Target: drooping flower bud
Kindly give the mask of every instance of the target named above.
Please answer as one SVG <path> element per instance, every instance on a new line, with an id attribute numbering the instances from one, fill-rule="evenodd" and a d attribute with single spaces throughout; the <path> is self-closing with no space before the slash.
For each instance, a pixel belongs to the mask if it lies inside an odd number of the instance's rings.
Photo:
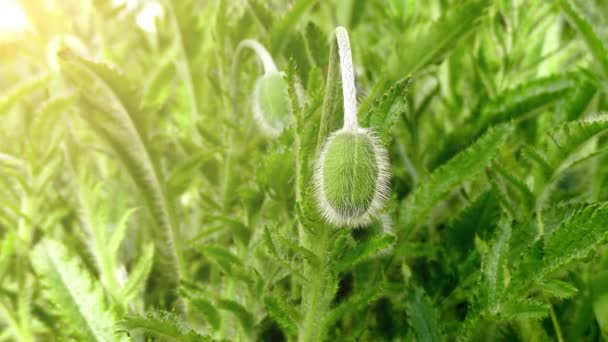
<path id="1" fill-rule="evenodd" d="M 371 129 L 359 127 L 357 117 L 356 91 L 350 46 L 348 35 L 344 28 L 338 27 L 335 31 L 340 64 L 343 91 L 344 109 L 344 127 L 330 134 L 323 145 L 315 170 L 314 180 L 318 207 L 322 216 L 330 223 L 337 226 L 345 226 L 356 227 L 369 224 L 382 208 L 388 196 L 390 175 L 387 151 Z"/>
<path id="2" fill-rule="evenodd" d="M 278 72 L 270 72 L 259 78 L 256 82 L 253 98 L 253 106 L 254 118 L 265 134 L 272 136 L 278 136 L 290 123 L 292 119 L 292 110 L 289 102 L 288 93 L 288 85 L 282 73 Z"/>
<path id="3" fill-rule="evenodd" d="M 329 223 L 339 226 L 348 226 L 355 227 L 369 224 L 381 209 L 388 195 L 390 173 L 387 153 L 380 141 L 370 129 L 357 127 L 353 128 L 345 127 L 333 133 L 328 137 L 316 166 L 315 179 L 317 202 L 322 215 Z"/>
<path id="4" fill-rule="evenodd" d="M 262 62 L 264 70 L 264 74 L 256 80 L 255 87 L 253 91 L 252 102 L 254 118 L 264 135 L 271 137 L 279 136 L 284 129 L 290 124 L 293 119 L 293 115 L 288 92 L 288 84 L 283 73 L 278 70 L 269 52 L 258 42 L 254 40 L 249 39 L 241 41 L 237 49 L 237 57 L 243 49 L 247 48 L 253 50 Z M 298 100 L 300 105 L 303 103 L 303 94 L 297 91 Z M 234 63 L 237 69 L 233 70 L 233 77 L 236 78 L 239 63 Z"/>

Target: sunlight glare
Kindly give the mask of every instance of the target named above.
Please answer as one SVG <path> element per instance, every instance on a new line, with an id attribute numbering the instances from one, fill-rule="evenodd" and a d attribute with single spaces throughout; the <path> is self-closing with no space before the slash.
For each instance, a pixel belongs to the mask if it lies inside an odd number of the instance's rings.
<path id="1" fill-rule="evenodd" d="M 13 34 L 17 34 L 27 30 L 29 28 L 29 24 L 27 19 L 22 8 L 19 3 L 15 0 L 0 0 L 0 38 L 4 36 L 8 36 Z"/>

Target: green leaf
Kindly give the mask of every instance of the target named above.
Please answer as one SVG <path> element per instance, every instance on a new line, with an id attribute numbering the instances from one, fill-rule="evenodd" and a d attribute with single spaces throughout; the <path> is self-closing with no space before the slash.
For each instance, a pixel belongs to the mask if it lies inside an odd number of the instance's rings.
<path id="1" fill-rule="evenodd" d="M 117 326 L 120 330 L 132 333 L 143 333 L 147 336 L 157 338 L 163 341 L 186 342 L 194 342 L 213 341 L 210 337 L 204 336 L 197 333 L 189 327 L 185 321 L 172 313 L 164 311 L 153 311 L 146 314 L 146 316 L 131 315 L 124 318 Z"/>
<path id="2" fill-rule="evenodd" d="M 115 316 L 106 306 L 103 290 L 83 267 L 78 259 L 69 254 L 65 246 L 59 242 L 52 240 L 43 240 L 34 249 L 32 261 L 36 272 L 41 278 L 45 289 L 44 295 L 54 306 L 70 331 L 84 341 L 119 341 L 124 339 L 114 333 Z"/>
<path id="3" fill-rule="evenodd" d="M 365 241 L 359 242 L 354 248 L 347 250 L 343 256 L 338 260 L 336 262 L 333 269 L 338 273 L 342 272 L 365 260 L 374 256 L 391 245 L 395 240 L 395 236 L 386 234 L 384 235 L 377 235 L 372 237 Z"/>
<path id="4" fill-rule="evenodd" d="M 389 145 L 392 135 L 392 127 L 399 116 L 406 108 L 406 95 L 408 91 L 410 83 L 410 78 L 404 78 L 395 83 L 383 96 L 376 100 L 370 109 L 362 116 L 361 120 L 362 126 L 372 128 L 381 138 L 385 145 Z"/>
<path id="5" fill-rule="evenodd" d="M 233 268 L 241 267 L 242 263 L 240 259 L 226 248 L 219 246 L 205 246 L 202 250 L 203 254 L 214 261 L 228 274 L 232 273 Z"/>
<path id="6" fill-rule="evenodd" d="M 127 224 L 131 216 L 137 209 L 128 209 L 123 215 L 118 223 L 116 224 L 108 243 L 108 253 L 111 255 L 118 253 L 120 246 L 126 235 L 129 226 Z"/>
<path id="7" fill-rule="evenodd" d="M 337 305 L 336 307 L 332 308 L 328 315 L 324 319 L 323 323 L 326 329 L 330 329 L 344 317 L 350 313 L 356 313 L 361 312 L 364 310 L 384 294 L 384 290 L 381 284 L 370 289 L 359 291 Z"/>
<path id="8" fill-rule="evenodd" d="M 226 225 L 230 230 L 233 235 L 235 240 L 245 246 L 247 246 L 250 240 L 251 236 L 251 231 L 246 225 L 239 221 L 228 217 L 220 216 L 215 217 L 211 217 L 214 221 L 218 221 Z"/>
<path id="9" fill-rule="evenodd" d="M 307 23 L 305 36 L 306 36 L 308 51 L 309 51 L 314 62 L 317 67 L 324 67 L 329 59 L 328 53 L 329 47 L 327 40 L 326 35 L 321 29 L 321 28 L 311 21 Z"/>
<path id="10" fill-rule="evenodd" d="M 3 238 L 0 244 L 0 284 L 2 284 L 4 277 L 8 274 L 9 268 L 13 263 L 13 259 L 15 251 L 15 233 L 12 231 L 8 231 Z"/>
<path id="11" fill-rule="evenodd" d="M 421 180 L 420 184 L 414 189 L 402 206 L 401 215 L 406 224 L 406 229 L 411 230 L 424 221 L 434 206 L 446 196 L 464 183 L 471 180 L 485 168 L 495 156 L 506 137 L 511 132 L 511 127 L 505 124 L 491 129 L 469 147 L 455 156 L 443 165 L 436 169 L 427 179 Z"/>
<path id="12" fill-rule="evenodd" d="M 230 312 L 237 317 L 242 327 L 244 332 L 250 332 L 254 325 L 254 317 L 244 306 L 233 300 L 226 299 L 222 299 L 217 302 L 219 308 Z"/>
<path id="13" fill-rule="evenodd" d="M 442 330 L 440 326 L 438 315 L 432 303 L 425 293 L 423 289 L 415 286 L 414 288 L 410 289 L 406 304 L 406 310 L 409 317 L 408 322 L 413 329 L 417 337 L 417 340 L 421 342 L 430 342 L 443 341 Z"/>
<path id="14" fill-rule="evenodd" d="M 191 302 L 194 307 L 198 309 L 198 310 L 205 318 L 205 319 L 214 330 L 218 330 L 221 325 L 221 318 L 219 313 L 217 309 L 208 301 L 202 298 L 194 298 Z"/>
<path id="15" fill-rule="evenodd" d="M 341 76 L 339 56 L 335 34 L 333 31 L 331 37 L 327 76 L 326 80 L 320 124 L 318 132 L 317 149 L 324 145 L 325 140 L 330 133 L 339 129 L 343 124 L 343 109 L 342 104 L 343 98 L 341 86 Z"/>
<path id="16" fill-rule="evenodd" d="M 540 287 L 542 291 L 554 297 L 561 299 L 565 299 L 573 297 L 578 293 L 578 289 L 573 285 L 569 283 L 562 281 L 554 279 L 550 279 L 540 283 Z"/>
<path id="17" fill-rule="evenodd" d="M 593 276 L 590 282 L 590 286 L 592 294 L 593 306 L 593 312 L 594 314 L 602 334 L 604 338 L 608 337 L 608 271 L 603 271 Z"/>
<path id="18" fill-rule="evenodd" d="M 263 233 L 263 237 L 264 243 L 268 251 L 271 255 L 275 257 L 279 257 L 279 255 L 275 245 L 273 241 L 272 236 L 270 232 L 270 229 L 266 226 L 265 225 Z"/>
<path id="19" fill-rule="evenodd" d="M 533 283 L 541 282 L 544 278 L 552 273 L 586 257 L 599 246 L 605 243 L 608 236 L 608 203 L 598 203 L 583 206 L 575 211 L 555 228 L 552 232 L 547 232 L 542 241 L 542 248 L 540 252 L 534 245 L 524 252 L 521 258 L 523 260 L 532 260 L 515 271 L 511 278 L 510 292 L 512 296 L 521 293 L 525 293 Z"/>
<path id="20" fill-rule="evenodd" d="M 299 314 L 293 306 L 287 303 L 281 299 L 275 296 L 264 296 L 264 304 L 267 311 L 271 318 L 277 322 L 286 333 L 292 336 L 296 336 L 298 329 L 298 323 L 300 319 Z"/>
<path id="21" fill-rule="evenodd" d="M 560 0 L 560 5 L 566 16 L 575 28 L 579 31 L 586 43 L 591 53 L 598 63 L 604 77 L 608 79 L 608 49 L 603 43 L 595 29 L 588 20 L 585 19 L 578 9 L 574 6 L 570 0 Z"/>
<path id="22" fill-rule="evenodd" d="M 482 287 L 483 299 L 485 305 L 493 314 L 497 314 L 501 308 L 501 300 L 507 284 L 507 275 L 506 277 L 509 246 L 512 231 L 510 223 L 503 220 L 499 223 L 499 227 L 491 244 L 487 250 L 482 253 L 482 260 L 481 271 L 483 276 L 484 286 Z"/>
<path id="23" fill-rule="evenodd" d="M 127 281 L 120 291 L 120 297 L 126 302 L 128 302 L 142 290 L 145 285 L 152 268 L 154 260 L 154 244 L 148 244 L 144 249 L 142 254 L 133 268 L 129 273 Z"/>
<path id="24" fill-rule="evenodd" d="M 76 87 L 88 109 L 82 116 L 96 132 L 108 142 L 120 159 L 143 194 L 148 209 L 156 223 L 153 231 L 159 255 L 157 259 L 168 275 L 169 287 L 175 289 L 179 283 L 182 264 L 179 244 L 178 230 L 174 220 L 171 200 L 167 197 L 165 187 L 151 147 L 141 122 L 143 113 L 140 112 L 138 98 L 123 75 L 106 65 L 92 62 L 78 57 L 68 50 L 64 50 L 60 55 L 62 62 L 62 72 L 68 81 Z"/>
<path id="25" fill-rule="evenodd" d="M 25 96 L 38 89 L 47 85 L 51 77 L 47 74 L 43 74 L 38 76 L 27 79 L 9 89 L 9 90 L 0 96 L 0 114 L 4 114 L 14 105 Z"/>
<path id="26" fill-rule="evenodd" d="M 483 111 L 481 128 L 484 129 L 489 126 L 523 117 L 526 114 L 537 110 L 557 101 L 565 94 L 573 90 L 577 85 L 577 78 L 579 75 L 575 73 L 568 73 L 544 77 L 526 82 L 514 88 L 506 90 L 495 99 L 491 101 Z"/>
<path id="27" fill-rule="evenodd" d="M 278 238 L 281 243 L 293 251 L 299 256 L 306 260 L 311 266 L 316 268 L 320 265 L 320 261 L 319 257 L 310 250 L 287 238 L 285 238 L 279 235 Z"/>
<path id="28" fill-rule="evenodd" d="M 549 315 L 550 305 L 546 303 L 537 302 L 531 301 L 519 301 L 508 303 L 502 306 L 500 312 L 500 316 L 505 318 L 509 320 L 520 319 L 541 319 L 546 317 Z"/>
<path id="29" fill-rule="evenodd" d="M 554 170 L 558 168 L 572 156 L 582 145 L 595 136 L 608 130 L 608 116 L 604 115 L 592 119 L 576 121 L 566 123 L 550 132 L 544 137 L 541 146 L 546 146 L 544 151 L 546 159 Z"/>
<path id="30" fill-rule="evenodd" d="M 578 119 L 585 114 L 587 109 L 598 91 L 597 87 L 591 82 L 586 81 L 578 84 L 578 85 L 574 90 L 571 95 L 567 98 L 562 110 L 565 121 L 570 121 Z"/>
<path id="31" fill-rule="evenodd" d="M 402 77 L 410 75 L 431 64 L 439 62 L 451 48 L 466 37 L 469 33 L 473 32 L 489 5 L 491 1 L 483 0 L 469 0 L 459 3 L 449 8 L 433 23 L 419 35 L 415 36 L 410 36 L 408 40 L 398 43 L 407 53 L 399 54 L 398 64 L 399 68 L 397 77 Z"/>
<path id="32" fill-rule="evenodd" d="M 483 239 L 483 235 L 488 233 L 498 220 L 500 213 L 498 194 L 497 190 L 493 188 L 480 195 L 462 211 L 450 225 L 449 229 L 446 232 L 446 247 L 457 252 L 461 255 L 466 255 L 467 252 L 473 248 L 475 235 L 480 235 Z"/>
<path id="33" fill-rule="evenodd" d="M 175 59 L 176 64 L 175 68 L 181 79 L 186 89 L 190 110 L 190 123 L 193 130 L 200 114 L 196 88 L 194 68 L 196 64 L 195 61 L 198 57 L 202 46 L 201 41 L 204 33 L 202 30 L 196 14 L 197 10 L 193 1 L 189 0 L 183 0 L 179 1 L 173 0 L 167 0 L 163 2 L 168 10 L 167 15 L 172 22 L 173 32 L 180 58 Z"/>
<path id="34" fill-rule="evenodd" d="M 292 31 L 299 21 L 311 7 L 316 4 L 319 0 L 297 0 L 293 5 L 289 7 L 288 11 L 282 15 L 280 20 L 273 25 L 271 36 L 271 48 L 273 52 L 280 52 Z"/>
<path id="35" fill-rule="evenodd" d="M 264 28 L 264 29 L 269 30 L 272 26 L 274 19 L 272 11 L 268 7 L 268 6 L 264 1 L 258 0 L 247 0 L 247 4 L 254 16 L 257 20 Z"/>
<path id="36" fill-rule="evenodd" d="M 73 104 L 76 97 L 72 94 L 62 95 L 55 96 L 46 100 L 40 104 L 37 109 L 31 127 L 31 137 L 41 138 L 49 135 L 49 127 L 52 127 L 57 124 L 58 116 L 61 114 Z M 49 143 L 45 141 L 45 143 Z"/>

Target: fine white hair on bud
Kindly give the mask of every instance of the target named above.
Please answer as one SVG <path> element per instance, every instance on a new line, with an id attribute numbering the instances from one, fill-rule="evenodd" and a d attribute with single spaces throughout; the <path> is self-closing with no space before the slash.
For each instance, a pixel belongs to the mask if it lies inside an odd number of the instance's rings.
<path id="1" fill-rule="evenodd" d="M 369 224 L 382 208 L 389 194 L 390 170 L 387 153 L 380 141 L 370 129 L 362 128 L 353 129 L 343 128 L 331 134 L 326 141 L 316 165 L 314 181 L 318 207 L 323 217 L 330 223 L 337 226 L 359 227 Z"/>
<path id="2" fill-rule="evenodd" d="M 377 135 L 371 129 L 359 127 L 357 116 L 356 91 L 350 46 L 347 32 L 344 28 L 338 27 L 335 32 L 339 58 L 343 90 L 344 108 L 344 127 L 330 134 L 323 145 L 320 155 L 315 166 L 314 179 L 317 206 L 322 216 L 331 224 L 338 226 L 358 227 L 370 224 L 381 210 L 389 195 L 390 169 L 388 154 Z"/>
<path id="3" fill-rule="evenodd" d="M 269 136 L 274 137 L 278 136 L 290 123 L 292 119 L 292 109 L 289 101 L 288 86 L 283 74 L 279 72 L 272 72 L 265 74 L 256 81 L 253 97 L 253 108 L 254 118 L 264 133 Z"/>
<path id="4" fill-rule="evenodd" d="M 252 98 L 252 103 L 254 118 L 264 135 L 271 137 L 278 137 L 282 132 L 291 122 L 293 118 L 293 114 L 289 98 L 288 85 L 283 73 L 278 70 L 270 54 L 258 41 L 247 39 L 241 42 L 237 49 L 237 57 L 244 48 L 252 49 L 263 63 L 264 74 L 256 80 Z M 303 95 L 297 91 L 298 100 L 302 105 L 303 99 Z M 236 68 L 233 76 L 236 80 Z"/>

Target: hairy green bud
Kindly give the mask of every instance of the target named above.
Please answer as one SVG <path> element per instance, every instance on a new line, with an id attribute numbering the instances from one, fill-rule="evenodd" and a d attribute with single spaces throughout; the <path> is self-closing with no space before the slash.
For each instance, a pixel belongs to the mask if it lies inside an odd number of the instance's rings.
<path id="1" fill-rule="evenodd" d="M 369 224 L 381 209 L 388 196 L 390 174 L 387 153 L 380 141 L 371 130 L 362 128 L 354 129 L 340 129 L 329 136 L 322 151 L 315 170 L 315 182 L 317 201 L 321 214 L 329 223 L 339 226 L 350 226 L 355 227 Z"/>
<path id="2" fill-rule="evenodd" d="M 242 40 L 237 48 L 235 60 L 233 64 L 232 77 L 233 86 L 232 93 L 234 99 L 237 93 L 238 76 L 238 72 L 240 64 L 240 55 L 246 49 L 252 50 L 258 57 L 262 64 L 264 72 L 262 76 L 257 79 L 254 89 L 252 99 L 254 118 L 261 130 L 263 134 L 269 137 L 276 137 L 280 135 L 285 128 L 289 126 L 293 119 L 293 112 L 288 90 L 289 86 L 283 72 L 278 70 L 270 54 L 263 45 L 256 41 L 251 39 Z M 302 108 L 304 101 L 304 94 L 302 86 L 297 81 L 295 86 L 298 105 Z"/>
<path id="3" fill-rule="evenodd" d="M 255 119 L 265 134 L 272 136 L 278 136 L 290 123 L 292 119 L 292 110 L 289 102 L 288 85 L 282 73 L 278 72 L 269 72 L 258 79 L 256 83 L 253 98 L 253 110 Z"/>
<path id="4" fill-rule="evenodd" d="M 319 158 L 316 164 L 314 176 L 315 189 L 318 209 L 323 217 L 330 223 L 337 226 L 357 227 L 370 224 L 380 211 L 388 196 L 389 190 L 390 173 L 387 152 L 380 141 L 371 129 L 359 127 L 357 117 L 356 91 L 349 38 L 346 30 L 342 27 L 337 27 L 335 33 L 339 57 L 344 105 L 344 127 L 330 134 L 323 145 Z"/>

